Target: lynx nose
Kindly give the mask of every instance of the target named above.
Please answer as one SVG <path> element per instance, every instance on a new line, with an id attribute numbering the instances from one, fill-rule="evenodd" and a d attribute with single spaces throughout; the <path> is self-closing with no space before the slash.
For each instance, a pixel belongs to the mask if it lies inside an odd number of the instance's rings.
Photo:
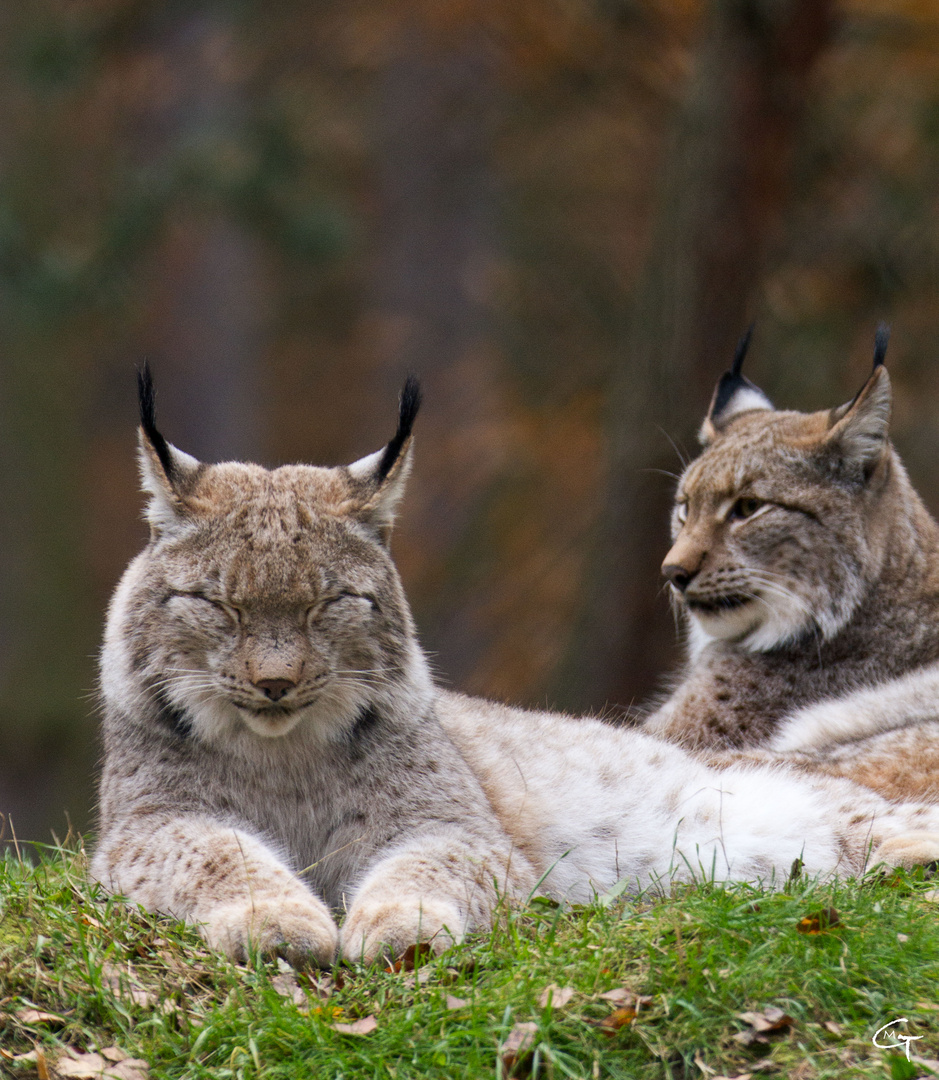
<path id="1" fill-rule="evenodd" d="M 275 702 L 279 700 L 291 689 L 296 686 L 295 682 L 289 679 L 281 678 L 269 678 L 259 680 L 254 683 L 255 687 L 263 691 L 267 698 Z"/>
<path id="2" fill-rule="evenodd" d="M 669 564 L 667 563 L 662 566 L 662 573 L 674 587 L 683 593 L 694 575 L 688 571 L 685 567 L 679 564 Z"/>

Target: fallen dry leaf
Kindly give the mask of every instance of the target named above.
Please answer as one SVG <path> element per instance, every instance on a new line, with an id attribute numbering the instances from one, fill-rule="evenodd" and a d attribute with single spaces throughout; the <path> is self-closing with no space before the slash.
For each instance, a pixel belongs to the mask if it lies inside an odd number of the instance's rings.
<path id="1" fill-rule="evenodd" d="M 81 1080 L 92 1080 L 103 1077 L 105 1070 L 108 1066 L 108 1062 L 100 1055 L 96 1053 L 89 1053 L 71 1057 L 61 1058 L 55 1065 L 57 1075 L 61 1077 L 72 1077 Z"/>
<path id="2" fill-rule="evenodd" d="M 323 972 L 310 972 L 295 973 L 295 977 L 301 978 L 308 989 L 320 1000 L 327 1000 L 338 985 L 331 974 Z"/>
<path id="3" fill-rule="evenodd" d="M 118 1047 L 108 1047 L 99 1052 L 83 1053 L 70 1047 L 56 1062 L 54 1068 L 55 1076 L 77 1080 L 148 1080 L 149 1066 L 145 1060 L 131 1058 Z"/>
<path id="4" fill-rule="evenodd" d="M 742 1020 L 749 1025 L 749 1029 L 736 1033 L 733 1038 L 744 1045 L 748 1046 L 754 1043 L 768 1043 L 771 1039 L 788 1033 L 795 1023 L 793 1018 L 777 1007 L 769 1007 L 760 1012 L 747 1011 L 736 1015 L 738 1019 Z"/>
<path id="5" fill-rule="evenodd" d="M 424 967 L 406 974 L 402 975 L 402 985 L 412 988 L 418 985 L 423 985 L 430 981 L 433 976 L 435 969 L 428 967 Z"/>
<path id="6" fill-rule="evenodd" d="M 562 1008 L 566 1006 L 574 996 L 575 992 L 574 987 L 559 987 L 553 983 L 547 986 L 540 996 L 538 1001 L 539 1007 L 543 1009 L 548 1007 L 557 1008 Z"/>
<path id="7" fill-rule="evenodd" d="M 356 1035 L 366 1035 L 377 1029 L 378 1025 L 374 1015 L 370 1015 L 366 1017 L 349 1023 L 334 1023 L 328 1026 L 340 1033 Z"/>
<path id="8" fill-rule="evenodd" d="M 537 1024 L 533 1022 L 519 1022 L 514 1025 L 500 1048 L 501 1061 L 505 1072 L 510 1074 L 515 1068 L 524 1069 L 537 1033 Z"/>
<path id="9" fill-rule="evenodd" d="M 56 1014 L 33 1008 L 28 1008 L 24 1009 L 20 1009 L 13 1013 L 14 1018 L 24 1025 L 33 1025 L 43 1023 L 63 1024 L 67 1021 L 63 1016 Z"/>
<path id="10" fill-rule="evenodd" d="M 833 927 L 841 925 L 838 913 L 835 908 L 827 908 L 803 917 L 797 924 L 796 928 L 799 933 L 814 935 L 823 933 Z"/>
<path id="11" fill-rule="evenodd" d="M 614 1034 L 622 1028 L 631 1024 L 635 1019 L 638 1013 L 638 1008 L 633 1005 L 627 1005 L 616 1008 L 609 1016 L 594 1024 L 604 1033 L 610 1035 Z"/>
<path id="12" fill-rule="evenodd" d="M 777 1007 L 769 1007 L 762 1012 L 756 1012 L 750 1011 L 737 1014 L 738 1018 L 748 1023 L 757 1031 L 761 1032 L 781 1030 L 790 1027 L 794 1024 L 794 1020 Z"/>
<path id="13" fill-rule="evenodd" d="M 413 971 L 417 968 L 421 967 L 423 963 L 433 955 L 433 949 L 427 942 L 412 944 L 405 951 L 403 955 L 390 966 L 386 967 L 386 971 L 396 973 Z"/>
<path id="14" fill-rule="evenodd" d="M 31 1064 L 36 1064 L 37 1068 L 37 1074 L 41 1080 L 49 1080 L 49 1076 L 48 1067 L 43 1052 L 37 1048 L 31 1051 L 19 1054 L 15 1054 L 1 1047 L 0 1048 L 0 1056 L 3 1060 L 16 1063 Z"/>
<path id="15" fill-rule="evenodd" d="M 606 1000 L 619 1005 L 633 1004 L 644 1005 L 650 1004 L 653 1000 L 651 996 L 647 996 L 637 995 L 635 992 L 623 987 L 618 987 L 602 993 L 597 996 L 602 1000 Z"/>
<path id="16" fill-rule="evenodd" d="M 831 1021 L 825 1021 L 822 1026 L 826 1030 L 833 1035 L 840 1036 L 842 1033 L 842 1027 L 837 1022 Z"/>
<path id="17" fill-rule="evenodd" d="M 466 1007 L 470 1004 L 468 1000 L 462 999 L 449 994 L 446 997 L 446 1008 L 451 1011 L 461 1009 Z"/>
<path id="18" fill-rule="evenodd" d="M 642 1007 L 652 1002 L 652 997 L 640 995 L 624 987 L 618 987 L 597 995 L 600 999 L 608 1001 L 618 1006 L 609 1016 L 599 1021 L 588 1021 L 605 1034 L 612 1035 L 624 1027 L 632 1024 Z"/>
<path id="19" fill-rule="evenodd" d="M 305 993 L 298 984 L 293 968 L 279 957 L 278 964 L 279 974 L 271 978 L 271 986 L 282 996 L 290 1000 L 299 1008 L 307 1009 L 309 1003 Z"/>
<path id="20" fill-rule="evenodd" d="M 126 970 L 122 967 L 105 962 L 101 969 L 102 982 L 114 995 L 123 1001 L 132 1003 L 142 1008 L 151 1008 L 157 1003 L 157 994 L 144 988 L 137 979 L 129 965 Z"/>

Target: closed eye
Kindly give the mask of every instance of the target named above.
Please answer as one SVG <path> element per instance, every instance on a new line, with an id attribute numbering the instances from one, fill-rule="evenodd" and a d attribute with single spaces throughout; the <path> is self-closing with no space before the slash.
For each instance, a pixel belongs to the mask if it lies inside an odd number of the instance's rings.
<path id="1" fill-rule="evenodd" d="M 343 590 L 337 594 L 324 598 L 322 602 L 324 608 L 345 600 L 361 600 L 367 602 L 376 610 L 380 610 L 377 601 L 373 595 L 369 593 L 362 593 L 351 590 Z"/>
<path id="2" fill-rule="evenodd" d="M 348 590 L 344 590 L 334 595 L 324 598 L 322 602 L 324 607 L 329 606 L 347 599 L 358 598 L 358 594 Z"/>
<path id="3" fill-rule="evenodd" d="M 236 623 L 240 620 L 240 611 L 232 605 L 209 596 L 202 592 L 195 590 L 191 591 L 173 590 L 168 595 L 167 599 L 174 597 L 202 602 L 222 612 Z"/>

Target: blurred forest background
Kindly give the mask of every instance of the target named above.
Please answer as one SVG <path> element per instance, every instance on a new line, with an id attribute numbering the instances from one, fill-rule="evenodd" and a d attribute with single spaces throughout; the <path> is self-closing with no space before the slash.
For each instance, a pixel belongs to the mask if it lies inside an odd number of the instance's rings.
<path id="1" fill-rule="evenodd" d="M 409 369 L 425 381 L 415 472 L 393 544 L 425 643 L 446 683 L 513 702 L 588 711 L 629 705 L 651 695 L 680 656 L 660 577 L 672 480 L 743 327 L 758 323 L 747 371 L 780 405 L 818 409 L 850 398 L 868 372 L 877 320 L 894 324 L 888 363 L 896 385 L 894 437 L 932 509 L 939 509 L 939 12 L 938 0 L 511 0 L 28 0 L 0 5 L 0 806 L 22 839 L 89 825 L 95 757 L 94 660 L 107 598 L 126 563 L 145 541 L 136 476 L 133 365 L 148 356 L 157 378 L 160 426 L 178 446 L 203 458 L 344 463 L 380 447 L 394 431 L 397 391 Z"/>

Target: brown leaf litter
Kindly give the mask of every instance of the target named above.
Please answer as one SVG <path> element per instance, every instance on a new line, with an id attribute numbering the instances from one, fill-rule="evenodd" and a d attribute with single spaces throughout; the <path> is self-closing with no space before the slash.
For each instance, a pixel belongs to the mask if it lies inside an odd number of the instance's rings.
<path id="1" fill-rule="evenodd" d="M 786 1035 L 795 1026 L 796 1020 L 777 1007 L 767 1007 L 762 1012 L 746 1011 L 735 1015 L 745 1022 L 748 1028 L 735 1034 L 733 1038 L 744 1045 L 765 1044 L 776 1038 Z"/>

